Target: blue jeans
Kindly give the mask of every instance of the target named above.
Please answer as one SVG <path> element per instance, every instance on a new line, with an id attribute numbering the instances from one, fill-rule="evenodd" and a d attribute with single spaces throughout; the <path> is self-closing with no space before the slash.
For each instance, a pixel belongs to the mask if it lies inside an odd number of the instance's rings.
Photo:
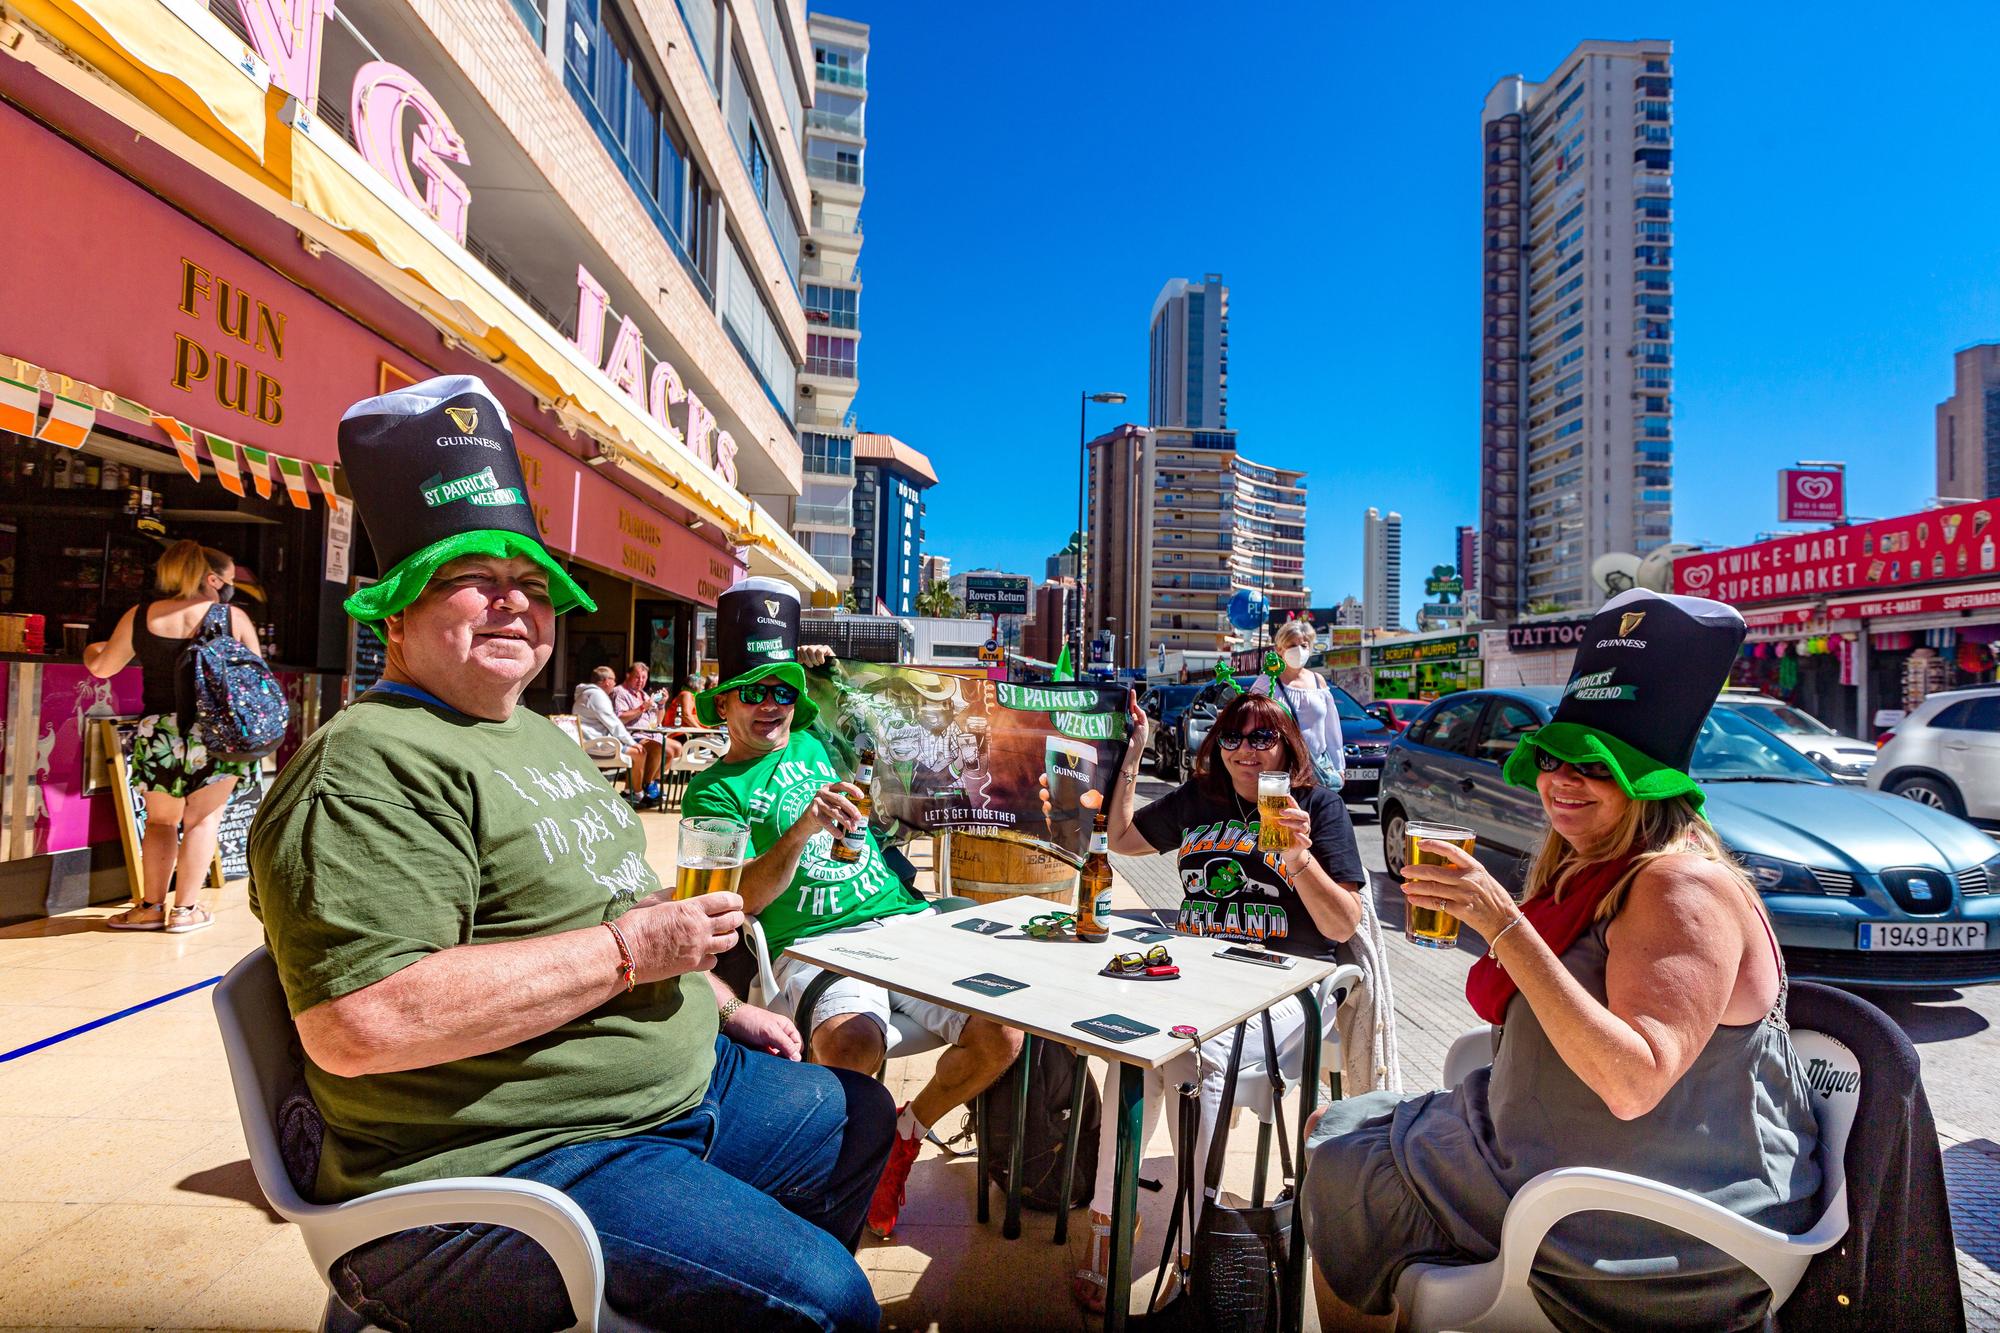
<path id="1" fill-rule="evenodd" d="M 520 1163 L 506 1174 L 547 1183 L 575 1200 L 598 1230 L 604 1253 L 608 1304 L 622 1316 L 651 1329 L 769 1328 L 874 1331 L 881 1312 L 852 1253 L 894 1133 L 895 1103 L 881 1084 L 851 1072 L 789 1062 L 718 1039 L 714 1074 L 703 1102 L 678 1119 L 641 1134 L 569 1145 Z M 334 1288 L 349 1308 L 390 1331 L 562 1329 L 576 1322 L 553 1264 L 542 1249 L 520 1233 L 486 1224 L 408 1230 L 358 1248 L 333 1265 Z"/>

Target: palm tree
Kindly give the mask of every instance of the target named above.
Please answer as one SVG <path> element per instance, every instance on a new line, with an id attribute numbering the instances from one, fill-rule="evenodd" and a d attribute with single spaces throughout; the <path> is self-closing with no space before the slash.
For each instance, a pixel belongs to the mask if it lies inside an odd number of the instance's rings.
<path id="1" fill-rule="evenodd" d="M 952 593 L 948 582 L 940 580 L 927 584 L 919 593 L 916 599 L 916 609 L 920 616 L 938 618 L 955 618 L 961 616 L 962 608 L 960 600 Z"/>

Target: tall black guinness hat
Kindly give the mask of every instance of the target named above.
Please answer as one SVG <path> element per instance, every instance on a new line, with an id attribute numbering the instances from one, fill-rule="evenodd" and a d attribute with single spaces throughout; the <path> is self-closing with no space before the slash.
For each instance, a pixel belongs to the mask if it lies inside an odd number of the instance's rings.
<path id="1" fill-rule="evenodd" d="M 1634 589 L 1607 601 L 1587 626 L 1562 699 L 1550 723 L 1522 742 L 1507 760 L 1503 777 L 1514 786 L 1535 787 L 1537 750 L 1571 763 L 1606 763 L 1623 790 L 1634 799 L 1655 800 L 1684 795 L 1698 808 L 1704 803 L 1701 789 L 1687 773 L 1701 727 L 1724 686 L 1746 631 L 1742 617 L 1733 607 L 1711 600 Z"/>
<path id="2" fill-rule="evenodd" d="M 797 659 L 801 615 L 799 595 L 790 584 L 774 579 L 753 576 L 738 583 L 718 598 L 716 612 L 716 637 L 719 683 L 695 697 L 698 719 L 708 726 L 719 724 L 718 696 L 772 676 L 799 691 L 792 724 L 795 730 L 809 726 L 817 716 L 817 706 L 807 697 L 804 671 Z"/>
<path id="3" fill-rule="evenodd" d="M 545 548 L 540 537 L 506 413 L 479 378 L 446 375 L 359 402 L 345 412 L 338 429 L 339 452 L 356 505 L 384 575 L 346 600 L 344 607 L 354 619 L 371 623 L 402 610 L 419 596 L 439 567 L 470 555 L 530 559 L 548 574 L 555 611 L 595 610 L 595 604 Z"/>

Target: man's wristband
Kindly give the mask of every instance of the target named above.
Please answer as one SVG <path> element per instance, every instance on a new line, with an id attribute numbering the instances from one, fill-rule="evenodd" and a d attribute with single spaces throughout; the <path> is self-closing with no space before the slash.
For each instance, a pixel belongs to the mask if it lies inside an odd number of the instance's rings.
<path id="1" fill-rule="evenodd" d="M 720 1007 L 718 1018 L 718 1027 L 725 1027 L 738 1010 L 743 1007 L 745 1002 L 740 998 L 732 998 Z"/>
<path id="2" fill-rule="evenodd" d="M 611 921 L 601 923 L 612 933 L 619 952 L 620 960 L 618 967 L 618 975 L 625 981 L 625 989 L 628 993 L 633 990 L 636 983 L 636 967 L 628 942 L 621 929 Z"/>

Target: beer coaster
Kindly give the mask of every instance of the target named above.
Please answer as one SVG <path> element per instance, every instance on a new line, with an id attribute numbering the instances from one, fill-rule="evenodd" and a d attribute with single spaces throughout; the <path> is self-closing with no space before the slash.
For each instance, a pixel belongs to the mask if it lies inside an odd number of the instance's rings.
<path id="1" fill-rule="evenodd" d="M 1027 988 L 1027 984 L 992 973 L 984 973 L 955 981 L 954 985 L 991 997 L 996 997 Z"/>
<path id="2" fill-rule="evenodd" d="M 1175 938 L 1174 932 L 1162 930 L 1155 927 L 1142 926 L 1114 932 L 1118 937 L 1130 939 L 1143 944 L 1147 944 L 1171 940 Z"/>
<path id="3" fill-rule="evenodd" d="M 1119 1014 L 1112 1013 L 1071 1023 L 1073 1028 L 1107 1041 L 1120 1044 L 1158 1033 L 1158 1028 Z"/>
<path id="4" fill-rule="evenodd" d="M 1004 932 L 1010 928 L 1006 923 L 984 918 L 969 918 L 953 921 L 952 927 L 985 935 L 996 935 Z"/>

